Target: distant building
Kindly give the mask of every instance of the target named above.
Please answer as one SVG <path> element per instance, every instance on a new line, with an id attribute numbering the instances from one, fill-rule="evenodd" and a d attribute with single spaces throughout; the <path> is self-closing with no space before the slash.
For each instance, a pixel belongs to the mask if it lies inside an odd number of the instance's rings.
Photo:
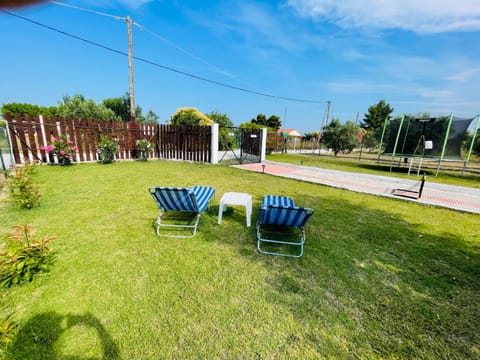
<path id="1" fill-rule="evenodd" d="M 277 133 L 284 135 L 281 133 L 286 133 L 288 137 L 298 138 L 302 138 L 304 136 L 296 130 L 294 129 L 280 129 L 276 131 L 278 132 Z"/>
<path id="2" fill-rule="evenodd" d="M 296 149 L 297 142 L 300 142 L 303 137 L 301 133 L 294 129 L 279 129 L 276 133 L 285 138 L 286 142 L 286 143 L 290 143 L 293 148 L 293 150 L 297 150 Z M 286 153 L 286 149 L 285 147 L 285 151 Z"/>

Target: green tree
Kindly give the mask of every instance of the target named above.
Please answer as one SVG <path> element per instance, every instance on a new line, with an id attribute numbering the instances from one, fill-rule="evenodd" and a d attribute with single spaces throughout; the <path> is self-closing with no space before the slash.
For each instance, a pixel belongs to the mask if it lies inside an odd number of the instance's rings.
<path id="1" fill-rule="evenodd" d="M 233 127 L 234 125 L 230 118 L 229 118 L 227 114 L 221 114 L 221 113 L 217 111 L 213 111 L 207 114 L 207 116 L 215 123 L 219 124 L 219 127 Z"/>
<path id="2" fill-rule="evenodd" d="M 64 117 L 70 117 L 84 119 L 109 120 L 118 120 L 120 119 L 112 110 L 107 108 L 103 105 L 97 105 L 94 100 L 90 99 L 87 100 L 83 95 L 77 94 L 72 96 L 64 95 L 58 106 L 58 111 L 57 115 Z"/>
<path id="3" fill-rule="evenodd" d="M 104 99 L 102 103 L 105 107 L 113 111 L 118 118 L 124 121 L 131 121 L 130 93 L 128 92 L 121 97 Z M 145 116 L 142 113 L 142 109 L 137 104 L 135 111 L 135 122 L 154 123 L 152 124 L 158 123 L 159 117 L 150 109 Z"/>
<path id="4" fill-rule="evenodd" d="M 54 115 L 58 112 L 57 107 L 54 106 L 48 107 L 31 104 L 25 103 L 7 103 L 2 105 L 1 112 L 3 114 L 8 114 L 15 115 L 16 113 L 23 114 L 27 114 L 31 116 L 40 115 L 44 115 L 49 116 Z"/>
<path id="5" fill-rule="evenodd" d="M 266 116 L 267 115 L 259 113 L 261 114 L 257 114 L 256 118 L 252 118 L 250 122 L 255 124 L 260 125 L 266 126 L 267 120 Z"/>
<path id="6" fill-rule="evenodd" d="M 143 122 L 151 124 L 158 124 L 159 122 L 160 117 L 154 112 L 152 110 L 148 110 L 148 111 L 144 117 L 144 121 Z"/>
<path id="7" fill-rule="evenodd" d="M 385 100 L 380 100 L 377 104 L 373 105 L 368 108 L 368 112 L 365 116 L 361 125 L 364 129 L 370 130 L 370 129 L 374 130 L 380 127 L 382 127 L 386 119 L 391 119 L 391 115 L 394 110 Z"/>
<path id="8" fill-rule="evenodd" d="M 193 125 L 210 126 L 213 122 L 208 116 L 201 112 L 197 109 L 192 107 L 181 108 L 177 109 L 175 113 L 171 117 L 170 124 L 177 125 Z"/>
<path id="9" fill-rule="evenodd" d="M 128 94 L 127 94 L 122 97 L 104 99 L 102 103 L 105 107 L 113 111 L 116 116 L 124 121 L 130 121 L 130 100 Z"/>
<path id="10" fill-rule="evenodd" d="M 261 125 L 251 122 L 244 122 L 246 123 L 241 123 L 239 127 L 241 128 L 248 129 L 261 129 L 266 127 L 262 125 Z"/>
<path id="11" fill-rule="evenodd" d="M 339 152 L 352 151 L 356 146 L 358 142 L 358 132 L 359 128 L 352 121 L 348 121 L 344 124 L 341 124 L 338 118 L 333 118 L 331 122 L 323 128 L 323 135 L 322 139 L 326 146 L 332 150 L 336 157 Z"/>
<path id="12" fill-rule="evenodd" d="M 265 127 L 269 128 L 273 131 L 277 131 L 281 126 L 282 124 L 280 120 L 280 117 L 276 115 L 271 115 L 268 119 L 265 114 L 263 114 L 259 113 L 256 117 L 251 120 L 251 123 L 258 125 L 260 125 L 260 127 Z"/>
<path id="13" fill-rule="evenodd" d="M 233 127 L 233 123 L 227 115 L 226 113 L 222 114 L 217 111 L 213 111 L 206 115 L 215 123 L 219 124 L 219 150 L 223 151 L 228 150 L 233 147 L 233 145 L 235 138 L 234 136 L 230 135 L 231 131 L 229 128 Z"/>
<path id="14" fill-rule="evenodd" d="M 281 124 L 280 117 L 276 115 L 271 115 L 267 120 L 267 127 L 268 127 L 276 131 L 281 128 L 282 122 Z"/>
<path id="15" fill-rule="evenodd" d="M 313 141 L 317 139 L 319 134 L 319 132 L 318 131 L 315 131 L 311 132 L 305 133 L 303 137 L 305 141 Z"/>
<path id="16" fill-rule="evenodd" d="M 377 138 L 376 133 L 378 132 L 374 131 L 367 131 L 364 136 L 363 139 L 363 145 L 365 148 L 370 150 L 375 148 L 379 145 L 379 141 Z"/>

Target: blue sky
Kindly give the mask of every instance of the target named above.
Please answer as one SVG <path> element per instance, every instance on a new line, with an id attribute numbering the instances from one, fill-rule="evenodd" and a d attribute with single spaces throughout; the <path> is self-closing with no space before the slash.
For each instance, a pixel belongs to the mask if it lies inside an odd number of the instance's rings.
<path id="1" fill-rule="evenodd" d="M 217 111 L 227 114 L 236 125 L 248 121 L 259 113 L 279 115 L 285 128 L 295 128 L 302 132 L 317 131 L 323 124 L 327 101 L 331 101 L 329 118 L 336 117 L 342 121 L 362 119 L 370 106 L 384 98 L 395 109 L 394 114 L 429 112 L 433 115 L 453 113 L 462 117 L 473 117 L 480 113 L 480 0 L 361 0 L 300 0 L 266 1 L 234 0 L 230 1 L 84 0 L 59 3 L 47 3 L 9 11 L 37 22 L 122 52 L 128 52 L 126 22 L 120 18 L 131 17 L 135 24 L 133 31 L 134 56 L 195 76 L 272 96 L 261 96 L 220 86 L 140 61 L 134 61 L 136 103 L 146 112 L 151 109 L 160 116 L 160 123 L 166 123 L 178 107 L 193 106 L 204 112 Z M 56 105 L 64 94 L 81 94 L 98 102 L 106 98 L 122 96 L 129 88 L 128 57 L 74 39 L 4 13 L 0 12 L 2 36 L 0 103 L 24 102 L 47 106 Z M 320 103 L 285 101 L 281 97 L 316 101 Z"/>

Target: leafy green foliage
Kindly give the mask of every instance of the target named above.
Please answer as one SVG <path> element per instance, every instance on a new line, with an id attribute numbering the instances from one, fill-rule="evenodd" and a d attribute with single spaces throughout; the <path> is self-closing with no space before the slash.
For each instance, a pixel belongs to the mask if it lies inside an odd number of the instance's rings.
<path id="1" fill-rule="evenodd" d="M 265 126 L 260 125 L 255 123 L 250 122 L 247 122 L 240 124 L 240 128 L 249 129 L 261 129 L 265 127 Z"/>
<path id="2" fill-rule="evenodd" d="M 219 124 L 219 127 L 233 127 L 234 125 L 233 123 L 226 113 L 221 113 L 217 111 L 213 111 L 207 114 L 207 116 L 215 123 Z"/>
<path id="3" fill-rule="evenodd" d="M 9 345 L 14 341 L 18 327 L 18 325 L 11 318 L 11 316 L 0 320 L 0 359 L 3 351 L 4 352 L 8 349 Z"/>
<path id="4" fill-rule="evenodd" d="M 94 100 L 90 99 L 87 100 L 83 95 L 77 94 L 72 96 L 64 95 L 58 106 L 58 115 L 64 117 L 70 117 L 84 119 L 113 120 L 118 120 L 118 117 L 112 110 L 107 108 L 103 105 L 97 105 Z"/>
<path id="5" fill-rule="evenodd" d="M 99 159 L 98 162 L 102 164 L 109 164 L 115 161 L 115 155 L 119 149 L 118 141 L 105 135 L 101 135 L 99 140 L 97 144 L 98 155 Z"/>
<path id="6" fill-rule="evenodd" d="M 312 131 L 314 132 L 309 132 L 304 134 L 304 140 L 306 141 L 310 141 L 318 139 L 319 133 L 318 131 Z"/>
<path id="7" fill-rule="evenodd" d="M 256 124 L 261 126 L 259 127 L 266 127 L 274 131 L 276 131 L 281 128 L 282 122 L 280 121 L 280 117 L 276 115 L 272 115 L 267 119 L 266 115 L 260 113 L 255 117 L 257 118 L 253 118 L 250 122 Z"/>
<path id="8" fill-rule="evenodd" d="M 27 164 L 22 167 L 15 167 L 12 174 L 8 174 L 6 183 L 9 190 L 11 200 L 19 205 L 22 209 L 30 209 L 34 207 L 38 204 L 41 195 L 37 185 L 33 182 L 32 175 L 35 170 L 35 164 Z"/>
<path id="9" fill-rule="evenodd" d="M 234 126 L 233 122 L 230 119 L 226 113 L 222 114 L 217 111 L 213 111 L 206 115 L 214 122 L 219 125 L 219 150 L 223 151 L 231 149 L 233 146 L 235 138 L 231 135 L 232 131 L 230 128 Z"/>
<path id="10" fill-rule="evenodd" d="M 110 98 L 104 99 L 102 103 L 104 107 L 105 107 L 113 111 L 118 118 L 124 121 L 130 121 L 130 101 L 128 93 L 123 96 L 115 98 Z"/>
<path id="11" fill-rule="evenodd" d="M 380 127 L 382 127 L 386 119 L 390 119 L 392 114 L 394 110 L 385 100 L 380 100 L 377 104 L 373 105 L 368 108 L 368 112 L 365 116 L 362 123 L 362 127 L 366 129 L 372 129 L 374 130 Z"/>
<path id="12" fill-rule="evenodd" d="M 340 152 L 351 151 L 356 147 L 358 139 L 358 128 L 352 121 L 347 121 L 347 123 L 343 124 L 340 123 L 339 119 L 333 118 L 331 122 L 324 127 L 322 141 L 334 152 L 335 156 Z"/>
<path id="13" fill-rule="evenodd" d="M 181 108 L 177 109 L 173 115 L 172 115 L 170 120 L 170 124 L 177 125 L 191 125 L 210 126 L 213 122 L 208 116 L 201 112 L 197 109 L 192 107 Z"/>
<path id="14" fill-rule="evenodd" d="M 35 274 L 41 271 L 47 271 L 53 260 L 53 255 L 48 246 L 49 242 L 55 238 L 51 236 L 45 236 L 40 239 L 34 239 L 35 232 L 30 225 L 21 226 L 17 225 L 12 227 L 14 232 L 6 235 L 2 244 L 2 249 L 0 253 L 0 287 L 9 287 L 15 284 L 18 284 L 26 280 L 31 282 Z"/>
<path id="15" fill-rule="evenodd" d="M 378 135 L 377 137 L 378 131 L 380 129 L 381 131 L 381 127 L 375 131 L 366 131 L 364 136 L 363 139 L 363 146 L 368 149 L 375 149 L 379 144 Z M 380 135 L 381 137 L 381 133 L 380 131 Z"/>
<path id="16" fill-rule="evenodd" d="M 142 122 L 150 124 L 158 124 L 159 122 L 160 117 L 154 112 L 150 109 L 146 114 L 145 116 L 142 116 L 142 118 L 137 117 L 137 122 Z"/>
<path id="17" fill-rule="evenodd" d="M 58 138 L 52 136 L 51 140 L 51 144 L 47 145 L 47 147 L 41 146 L 40 145 L 40 149 L 45 151 L 47 153 L 51 152 L 56 155 L 58 160 L 59 164 L 64 165 L 70 165 L 73 160 L 73 154 L 77 149 L 72 140 L 67 138 L 67 137 L 62 135 Z"/>
<path id="18" fill-rule="evenodd" d="M 147 161 L 149 153 L 153 152 L 153 146 L 152 142 L 146 139 L 138 139 L 140 140 L 136 140 L 136 145 L 139 152 L 139 159 L 143 161 Z"/>
<path id="19" fill-rule="evenodd" d="M 126 92 L 122 97 L 104 99 L 102 103 L 104 107 L 105 107 L 113 111 L 117 118 L 126 121 L 130 121 L 131 119 L 130 93 Z M 141 107 L 136 106 L 135 111 L 135 121 L 143 123 L 157 124 L 160 117 L 151 110 L 150 109 L 144 117 Z"/>
<path id="20" fill-rule="evenodd" d="M 22 114 L 27 114 L 31 116 L 40 115 L 47 115 L 49 116 L 56 115 L 58 110 L 56 106 L 47 107 L 41 106 L 25 103 L 7 103 L 2 106 L 1 113 L 5 114 L 9 113 L 9 114 L 13 115 L 17 113 Z"/>
<path id="21" fill-rule="evenodd" d="M 62 97 L 62 99 L 57 106 L 48 107 L 25 103 L 7 103 L 2 106 L 1 111 L 4 114 L 27 114 L 32 116 L 36 115 L 57 116 L 79 118 L 87 118 L 99 120 L 117 120 L 130 121 L 130 100 L 128 91 L 124 96 L 116 98 L 108 98 L 103 100 L 102 104 L 96 104 L 94 100 L 87 100 L 83 95 L 77 94 L 72 96 L 66 95 Z M 136 106 L 136 121 L 141 122 L 154 124 L 158 123 L 159 116 L 150 109 L 144 117 L 141 107 Z"/>

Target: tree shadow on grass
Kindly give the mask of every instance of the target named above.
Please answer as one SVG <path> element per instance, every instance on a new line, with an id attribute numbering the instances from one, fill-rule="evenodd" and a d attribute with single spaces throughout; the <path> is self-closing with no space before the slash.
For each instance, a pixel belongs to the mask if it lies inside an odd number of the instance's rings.
<path id="1" fill-rule="evenodd" d="M 300 339 L 303 346 L 326 356 L 331 356 L 425 358 L 443 357 L 460 358 L 471 358 L 479 355 L 480 336 L 477 331 L 480 294 L 480 252 L 466 243 L 462 236 L 453 234 L 446 228 L 441 235 L 424 233 L 419 224 L 409 223 L 400 215 L 357 205 L 349 202 L 317 197 L 309 197 L 305 206 L 313 204 L 316 212 L 307 226 L 307 237 L 304 257 L 299 260 L 265 256 L 260 258 L 269 270 L 267 299 L 281 310 L 291 314 L 306 330 L 301 334 L 292 334 L 293 338 Z"/>
<path id="2" fill-rule="evenodd" d="M 51 359 L 74 360 L 96 359 L 109 360 L 119 360 L 120 358 L 117 346 L 99 320 L 90 314 L 82 315 L 63 315 L 53 312 L 47 312 L 35 316 L 28 321 L 24 326 L 20 328 L 8 353 L 14 359 L 36 359 Z M 92 347 L 85 349 L 75 349 L 73 354 L 62 354 L 61 342 L 63 336 L 85 336 L 85 333 L 94 340 L 89 345 L 95 344 L 95 356 L 85 355 L 86 352 L 92 352 Z M 71 331 L 71 334 L 65 334 Z"/>

